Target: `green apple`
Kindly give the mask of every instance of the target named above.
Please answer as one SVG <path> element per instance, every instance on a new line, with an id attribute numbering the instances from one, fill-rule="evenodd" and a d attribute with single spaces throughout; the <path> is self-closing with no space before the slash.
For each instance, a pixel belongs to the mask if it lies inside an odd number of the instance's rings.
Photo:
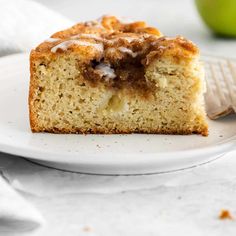
<path id="1" fill-rule="evenodd" d="M 236 37 L 236 0 L 195 0 L 198 10 L 204 21 L 209 28 L 215 33 L 220 35 L 232 37 Z"/>

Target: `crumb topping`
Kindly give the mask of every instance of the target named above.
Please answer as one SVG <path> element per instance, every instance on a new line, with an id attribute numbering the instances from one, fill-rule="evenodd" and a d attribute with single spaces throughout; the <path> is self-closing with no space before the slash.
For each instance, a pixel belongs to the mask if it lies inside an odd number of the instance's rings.
<path id="1" fill-rule="evenodd" d="M 150 90 L 150 86 L 145 79 L 145 69 L 153 60 L 164 57 L 170 57 L 178 63 L 179 60 L 192 58 L 198 54 L 198 48 L 191 42 L 180 36 L 173 38 L 164 37 L 156 28 L 150 27 L 143 21 L 125 23 L 113 16 L 104 16 L 96 21 L 91 21 L 77 24 L 69 29 L 56 33 L 33 50 L 31 54 L 45 54 L 50 57 L 54 57 L 58 55 L 72 52 L 78 55 L 78 68 L 82 68 L 84 78 L 90 82 L 95 86 L 97 82 L 101 81 L 114 88 L 120 88 L 127 83 L 135 89 L 140 89 L 144 91 Z"/>
<path id="2" fill-rule="evenodd" d="M 108 53 L 108 58 L 114 60 L 112 61 L 123 59 L 127 57 L 137 57 L 138 55 L 142 56 L 142 59 L 149 58 L 146 62 L 150 63 L 150 54 L 161 57 L 164 52 L 179 53 L 179 56 L 191 57 L 198 53 L 197 47 L 191 42 L 179 36 L 175 38 L 170 38 L 162 36 L 162 35 L 158 29 L 150 27 L 143 21 L 125 23 L 113 16 L 102 16 L 99 20 L 82 23 L 77 24 L 70 28 L 56 33 L 46 40 L 35 49 L 36 52 L 57 54 L 58 53 L 65 53 L 73 51 L 83 54 L 87 52 L 86 58 L 81 56 L 81 63 L 84 59 L 85 64 L 92 60 L 105 57 Z M 92 51 L 94 53 L 87 53 Z"/>

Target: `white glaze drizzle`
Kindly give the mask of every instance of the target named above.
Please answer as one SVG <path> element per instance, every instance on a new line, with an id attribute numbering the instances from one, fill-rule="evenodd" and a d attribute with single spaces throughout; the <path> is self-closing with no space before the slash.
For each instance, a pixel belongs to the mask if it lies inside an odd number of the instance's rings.
<path id="1" fill-rule="evenodd" d="M 55 46 L 51 49 L 51 52 L 56 53 L 56 52 L 59 48 L 63 50 L 63 51 L 67 50 L 70 46 L 74 44 L 74 45 L 85 46 L 93 47 L 94 48 L 98 51 L 103 52 L 104 48 L 103 50 L 103 44 L 99 43 L 93 43 L 79 40 L 74 39 L 70 40 L 64 41 L 59 44 Z"/>
<path id="2" fill-rule="evenodd" d="M 95 34 L 79 34 L 72 36 L 71 39 L 78 39 L 82 38 L 89 39 L 93 39 L 101 41 L 103 41 L 103 38 L 102 38 Z"/>
<path id="3" fill-rule="evenodd" d="M 134 41 L 143 41 L 143 39 L 139 38 L 132 37 L 126 36 L 119 36 L 119 37 L 108 40 L 113 43 L 114 43 L 118 41 L 120 40 L 118 39 L 123 39 L 127 41 L 129 43 L 133 42 Z"/>
<path id="4" fill-rule="evenodd" d="M 101 63 L 94 68 L 99 71 L 102 75 L 103 76 L 108 77 L 110 79 L 114 79 L 116 77 L 114 69 L 111 68 L 110 65 L 102 63 Z"/>
<path id="5" fill-rule="evenodd" d="M 104 26 L 100 23 L 102 22 L 96 21 L 89 21 L 85 22 L 85 25 L 91 27 L 97 28 L 104 29 Z"/>
<path id="6" fill-rule="evenodd" d="M 125 47 L 120 47 L 118 48 L 120 52 L 129 54 L 130 55 L 133 57 L 135 57 L 139 54 L 137 52 L 133 52 L 132 50 Z"/>
<path id="7" fill-rule="evenodd" d="M 159 45 L 158 49 L 163 50 L 164 50 L 168 47 L 161 45 Z"/>
<path id="8" fill-rule="evenodd" d="M 44 41 L 45 42 L 56 42 L 62 39 L 58 38 L 49 38 Z"/>

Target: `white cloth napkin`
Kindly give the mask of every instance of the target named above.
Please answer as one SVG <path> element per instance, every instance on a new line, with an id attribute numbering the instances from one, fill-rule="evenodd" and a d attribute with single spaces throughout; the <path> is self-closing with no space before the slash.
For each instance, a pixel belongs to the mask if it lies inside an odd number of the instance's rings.
<path id="1" fill-rule="evenodd" d="M 18 232 L 32 230 L 38 227 L 44 223 L 44 221 L 40 213 L 36 210 L 34 206 L 33 206 L 22 198 L 17 192 L 10 187 L 4 179 L 0 175 L 0 235 L 3 235 L 3 233 Z"/>
<path id="2" fill-rule="evenodd" d="M 28 51 L 44 40 L 48 38 L 55 32 L 73 25 L 73 22 L 61 15 L 36 2 L 29 0 L 0 0 L 0 14 L 1 18 L 0 23 L 0 56 L 1 56 L 22 51 Z"/>
<path id="3" fill-rule="evenodd" d="M 50 37 L 54 32 L 73 25 L 74 23 L 59 14 L 36 2 L 28 0 L 0 0 L 0 14 L 1 18 L 0 23 L 0 56 L 23 51 L 28 51 L 44 40 Z M 43 224 L 43 219 L 40 213 L 29 203 L 21 196 L 2 178 L 0 172 L 0 235 L 6 235 L 2 232 L 12 232 L 27 231 L 38 227 Z"/>

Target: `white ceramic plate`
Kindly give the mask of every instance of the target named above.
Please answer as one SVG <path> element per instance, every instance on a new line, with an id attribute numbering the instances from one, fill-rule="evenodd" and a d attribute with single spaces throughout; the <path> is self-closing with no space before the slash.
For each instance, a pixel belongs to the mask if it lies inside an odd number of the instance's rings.
<path id="1" fill-rule="evenodd" d="M 232 116 L 218 121 L 209 121 L 210 127 L 210 134 L 207 138 L 199 135 L 183 136 L 175 135 L 146 135 L 142 134 L 122 135 L 60 135 L 43 133 L 37 134 L 32 134 L 29 126 L 27 100 L 28 93 L 29 75 L 28 55 L 24 54 L 17 54 L 0 59 L 0 151 L 26 157 L 36 162 L 62 169 L 87 173 L 106 174 L 136 174 L 157 173 L 178 170 L 194 166 L 214 159 L 235 148 L 236 142 L 236 117 Z"/>

